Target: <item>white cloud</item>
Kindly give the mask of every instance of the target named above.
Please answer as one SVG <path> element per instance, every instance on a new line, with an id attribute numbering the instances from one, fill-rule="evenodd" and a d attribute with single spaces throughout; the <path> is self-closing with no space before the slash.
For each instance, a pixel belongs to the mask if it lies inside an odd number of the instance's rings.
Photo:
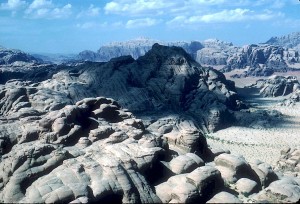
<path id="1" fill-rule="evenodd" d="M 90 22 L 80 23 L 76 24 L 76 27 L 82 29 L 86 29 L 103 28 L 118 28 L 122 26 L 124 26 L 122 22 L 121 21 L 110 23 L 106 22 L 100 23 L 92 21 Z"/>
<path id="2" fill-rule="evenodd" d="M 199 17 L 199 16 L 190 17 L 189 21 L 192 22 L 196 21 L 194 22 L 200 21 L 208 23 L 213 22 L 228 22 L 241 21 L 248 17 L 249 14 L 252 13 L 249 9 L 243 9 L 237 8 L 239 9 L 229 10 L 224 10 L 220 12 L 217 13 L 207 14 Z"/>
<path id="3" fill-rule="evenodd" d="M 71 4 L 67 4 L 62 7 L 58 7 L 52 3 L 52 0 L 34 0 L 25 11 L 26 17 L 33 18 L 43 18 L 52 19 L 65 18 L 71 15 L 72 11 L 72 6 Z"/>
<path id="4" fill-rule="evenodd" d="M 8 0 L 7 3 L 1 3 L 0 8 L 0 9 L 9 10 L 17 10 L 25 6 L 26 5 L 26 1 L 22 0 Z"/>
<path id="5" fill-rule="evenodd" d="M 188 16 L 182 15 L 178 16 L 167 22 L 168 25 L 188 24 L 205 23 L 217 23 L 236 22 L 250 20 L 259 20 L 263 21 L 265 20 L 269 20 L 276 17 L 281 17 L 285 16 L 281 13 L 274 13 L 270 10 L 266 10 L 265 9 L 263 13 L 257 13 L 249 9 L 245 9 L 237 8 L 238 9 L 228 10 L 224 10 L 219 12 L 206 14 L 202 15 Z"/>
<path id="6" fill-rule="evenodd" d="M 188 0 L 187 3 L 190 4 L 198 4 L 213 5 L 219 5 L 224 3 L 225 2 L 227 1 L 225 0 Z"/>
<path id="7" fill-rule="evenodd" d="M 100 24 L 98 24 L 94 22 L 87 22 L 83 23 L 82 24 L 80 23 L 76 24 L 76 27 L 79 28 L 83 29 L 87 29 L 95 27 L 96 27 Z"/>
<path id="8" fill-rule="evenodd" d="M 43 8 L 48 8 L 53 6 L 52 1 L 50 0 L 34 0 L 30 5 L 28 9 L 31 10 Z"/>
<path id="9" fill-rule="evenodd" d="M 71 15 L 72 11 L 71 12 L 72 6 L 71 4 L 68 4 L 66 5 L 61 8 L 55 8 L 49 13 L 52 19 L 53 18 L 65 18 Z"/>
<path id="10" fill-rule="evenodd" d="M 155 12 L 155 14 L 160 13 L 162 12 L 158 10 L 169 8 L 174 5 L 175 5 L 174 1 L 168 0 L 133 0 L 135 1 L 129 0 L 115 0 L 110 2 L 105 5 L 104 9 L 107 14 L 109 13 L 122 14 L 125 12 L 127 14 L 143 14 L 150 11 Z"/>
<path id="11" fill-rule="evenodd" d="M 140 19 L 128 20 L 126 24 L 126 28 L 133 28 L 144 27 L 148 27 L 153 26 L 159 23 L 159 21 L 155 19 L 149 18 L 144 18 Z"/>
<path id="12" fill-rule="evenodd" d="M 283 8 L 285 6 L 286 2 L 281 0 L 276 0 L 271 4 L 272 6 L 270 7 L 277 9 Z"/>
<path id="13" fill-rule="evenodd" d="M 100 13 L 100 9 L 99 7 L 95 7 L 92 3 L 87 10 L 84 10 L 80 12 L 77 16 L 77 18 L 80 18 L 85 16 L 94 17 L 99 15 Z"/>

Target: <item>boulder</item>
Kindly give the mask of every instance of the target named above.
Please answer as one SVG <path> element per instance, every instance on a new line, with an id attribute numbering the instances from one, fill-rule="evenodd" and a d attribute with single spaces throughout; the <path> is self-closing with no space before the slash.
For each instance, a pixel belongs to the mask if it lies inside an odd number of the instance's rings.
<path id="1" fill-rule="evenodd" d="M 191 153 L 188 153 L 184 155 L 179 155 L 179 156 L 171 160 L 169 164 L 170 168 L 170 170 L 176 174 L 188 173 L 199 167 L 204 165 L 204 161 L 199 157 L 195 154 Z"/>
<path id="2" fill-rule="evenodd" d="M 246 178 L 243 178 L 239 179 L 236 183 L 236 188 L 237 192 L 238 192 L 245 196 L 248 196 L 254 193 L 256 193 L 260 190 L 259 185 L 254 181 Z"/>
<path id="3" fill-rule="evenodd" d="M 288 203 L 286 202 L 296 203 L 300 201 L 300 192 L 299 179 L 285 177 L 280 180 L 272 182 L 267 188 L 260 192 L 254 197 L 258 202 L 267 200 L 274 203 Z"/>
<path id="4" fill-rule="evenodd" d="M 252 180 L 257 181 L 258 177 L 252 169 L 251 167 L 245 159 L 241 156 L 236 156 L 231 154 L 223 153 L 215 158 L 214 161 L 217 169 L 221 172 L 222 176 L 226 182 L 231 183 L 235 183 L 238 179 L 243 178 L 248 178 Z"/>
<path id="5" fill-rule="evenodd" d="M 156 193 L 163 203 L 170 202 L 177 202 L 181 203 L 192 202 L 206 202 L 213 195 L 220 190 L 223 186 L 223 181 L 221 177 L 220 172 L 216 169 L 212 167 L 207 166 L 203 166 L 196 169 L 190 173 L 186 174 L 182 174 L 170 177 L 166 182 L 160 184 L 155 187 Z"/>
<path id="6" fill-rule="evenodd" d="M 223 191 L 221 192 L 220 192 L 215 195 L 211 199 L 206 202 L 208 203 L 242 203 L 242 201 L 240 200 L 234 195 L 230 193 Z"/>
<path id="7" fill-rule="evenodd" d="M 251 163 L 251 166 L 254 171 L 258 177 L 259 179 L 257 182 L 264 188 L 268 186 L 268 185 L 274 181 L 276 181 L 278 178 L 277 174 L 275 173 L 273 169 L 269 164 L 262 162 L 258 160 L 254 163 Z"/>
<path id="8" fill-rule="evenodd" d="M 281 150 L 281 155 L 279 159 L 276 163 L 275 170 L 279 171 L 285 174 L 289 174 L 291 175 L 298 176 L 300 172 L 300 150 L 297 148 L 290 149 L 289 147 Z"/>

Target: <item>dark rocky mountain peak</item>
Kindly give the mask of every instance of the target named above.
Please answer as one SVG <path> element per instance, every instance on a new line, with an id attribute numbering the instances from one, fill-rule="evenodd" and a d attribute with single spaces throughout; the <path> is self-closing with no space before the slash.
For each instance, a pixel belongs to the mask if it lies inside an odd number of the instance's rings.
<path id="1" fill-rule="evenodd" d="M 183 48 L 164 46 L 158 44 L 154 44 L 151 49 L 143 56 L 136 60 L 129 56 L 125 56 L 111 59 L 108 63 L 104 63 L 86 62 L 67 66 L 62 65 L 47 69 L 47 73 L 45 73 L 45 68 L 38 68 L 28 74 L 24 75 L 24 79 L 39 82 L 38 87 L 48 92 L 39 92 L 39 96 L 33 97 L 36 99 L 43 98 L 53 92 L 53 97 L 61 98 L 52 101 L 64 101 L 68 103 L 73 103 L 84 98 L 102 96 L 113 98 L 116 100 L 124 107 L 135 113 L 143 113 L 147 112 L 158 113 L 167 111 L 183 115 L 191 115 L 194 120 L 198 121 L 203 130 L 208 131 L 214 131 L 230 124 L 233 120 L 231 110 L 235 110 L 239 108 L 237 104 L 238 99 L 233 81 L 227 81 L 223 74 L 213 69 L 201 67 Z M 62 107 L 56 103 L 51 102 L 47 106 L 48 109 L 55 105 L 55 108 Z M 45 77 L 51 77 L 47 81 Z"/>
<path id="2" fill-rule="evenodd" d="M 14 49 L 9 49 L 1 47 L 0 48 L 0 65 L 11 65 L 15 63 L 16 65 L 22 63 L 20 64 L 29 63 L 37 63 L 42 61 L 40 60 L 39 60 L 32 56 L 22 51 Z"/>

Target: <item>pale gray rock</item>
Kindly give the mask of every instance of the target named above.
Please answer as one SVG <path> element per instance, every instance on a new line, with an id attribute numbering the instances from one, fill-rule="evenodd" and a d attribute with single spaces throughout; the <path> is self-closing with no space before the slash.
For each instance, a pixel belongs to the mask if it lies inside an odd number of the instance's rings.
<path id="1" fill-rule="evenodd" d="M 235 187 L 237 191 L 238 192 L 245 196 L 248 196 L 254 193 L 257 193 L 260 189 L 259 190 L 259 185 L 254 181 L 246 178 L 243 178 L 239 179 L 236 183 L 236 187 Z"/>
<path id="2" fill-rule="evenodd" d="M 269 187 L 260 192 L 256 195 L 253 197 L 259 202 L 263 202 L 267 200 L 268 201 L 275 203 L 287 203 L 287 202 L 291 203 L 295 203 L 299 202 L 300 198 L 300 193 L 299 178 L 293 178 L 285 177 L 280 180 L 271 183 Z"/>
<path id="3" fill-rule="evenodd" d="M 2 173 L 0 179 L 0 202 L 23 202 L 27 203 L 38 202 L 94 202 L 98 201 L 107 202 L 160 202 L 159 198 L 155 195 L 147 181 L 145 170 L 152 168 L 159 155 L 163 154 L 167 148 L 166 143 L 162 137 L 155 136 L 150 133 L 145 134 L 142 121 L 134 118 L 131 113 L 120 109 L 120 107 L 114 100 L 101 97 L 96 98 L 88 98 L 78 102 L 74 105 L 68 105 L 59 110 L 47 112 L 42 118 L 37 118 L 26 121 L 31 127 L 20 128 L 21 136 L 16 138 L 17 143 L 12 146 L 8 153 L 4 154 L 1 159 L 0 168 Z M 96 110 L 100 114 L 93 114 Z M 88 138 L 97 138 L 92 141 Z"/>
<path id="4" fill-rule="evenodd" d="M 194 61 L 180 48 L 171 48 L 154 45 L 151 51 L 137 60 L 130 57 L 122 57 L 106 63 L 83 63 L 46 67 L 40 66 L 35 72 L 30 69 L 27 76 L 29 81 L 11 80 L 0 86 L 0 202 L 17 203 L 73 202 L 77 203 L 98 202 L 150 203 L 165 202 L 206 202 L 219 192 L 228 189 L 231 185 L 223 186 L 227 170 L 230 174 L 229 179 L 236 181 L 241 178 L 248 178 L 266 187 L 272 182 L 274 172 L 270 166 L 259 162 L 250 166 L 243 158 L 222 153 L 227 150 L 209 150 L 203 132 L 222 128 L 225 120 L 231 120 L 232 111 L 237 110 L 237 97 L 233 83 L 226 80 L 223 74 L 214 70 L 202 67 Z M 295 200 L 293 195 L 295 186 L 281 193 L 288 195 L 288 199 Z M 138 119 L 128 110 L 134 110 L 143 120 Z M 291 178 L 294 182 L 298 182 L 296 178 Z M 215 157 L 214 162 L 209 162 Z M 146 117 L 150 118 L 143 122 Z"/>
<path id="5" fill-rule="evenodd" d="M 300 158 L 300 150 L 296 148 L 295 149 L 287 148 L 286 148 L 281 150 L 281 155 L 279 159 L 276 163 L 275 170 L 280 171 L 285 174 L 296 176 L 299 176 L 300 170 L 300 162 L 299 164 Z"/>
<path id="6" fill-rule="evenodd" d="M 176 174 L 188 173 L 199 167 L 204 165 L 204 161 L 199 157 L 195 154 L 191 153 L 188 153 L 184 155 L 179 155 L 179 156 L 171 160 L 169 164 L 170 168 L 170 170 Z"/>
<path id="7" fill-rule="evenodd" d="M 205 155 L 209 153 L 208 152 L 206 140 L 200 129 L 196 127 L 195 123 L 187 117 L 184 117 L 175 115 L 169 116 L 162 117 L 148 126 L 147 129 L 151 131 L 151 132 L 155 132 L 159 135 L 163 135 L 163 137 L 167 139 L 171 149 L 173 149 L 178 152 L 180 152 L 184 154 L 189 152 L 194 153 L 201 155 Z"/>
<path id="8" fill-rule="evenodd" d="M 151 110 L 167 110 L 191 112 L 201 124 L 205 128 L 209 131 L 215 130 L 227 125 L 233 120 L 227 106 L 232 109 L 236 109 L 236 104 L 237 96 L 232 82 L 226 80 L 224 75 L 214 70 L 203 68 L 198 64 L 181 48 L 169 47 L 162 46 L 155 44 L 150 51 L 135 61 L 132 57 L 126 57 L 116 58 L 105 64 L 96 64 L 92 65 L 87 68 L 83 65 L 79 68 L 86 70 L 76 79 L 83 84 L 73 84 L 74 88 L 68 91 L 71 98 L 75 100 L 79 100 L 88 96 L 82 97 L 83 94 L 76 90 L 81 90 L 80 86 L 92 94 L 101 95 L 115 99 L 123 106 L 134 112 L 143 112 Z M 62 72 L 58 75 L 63 78 Z M 210 106 L 214 106 L 213 110 Z"/>
<path id="9" fill-rule="evenodd" d="M 261 79 L 256 81 L 258 82 L 248 87 L 251 88 L 256 88 L 260 89 L 260 94 L 265 97 L 272 97 L 285 96 L 289 96 L 277 105 L 286 106 L 292 106 L 296 104 L 296 103 L 300 101 L 300 85 L 298 80 L 296 76 L 280 76 L 274 75 L 266 79 Z"/>
<path id="10" fill-rule="evenodd" d="M 219 191 L 219 189 L 223 187 L 223 181 L 221 177 L 220 172 L 216 169 L 212 167 L 204 166 L 205 167 L 200 167 L 188 174 L 182 174 L 170 177 L 168 181 L 160 184 L 155 187 L 156 193 L 163 203 L 172 202 L 184 203 L 191 202 L 205 202 L 215 193 Z"/>
<path id="11" fill-rule="evenodd" d="M 261 80 L 256 83 L 256 87 L 259 88 L 260 88 L 260 94 L 261 94 L 265 97 L 271 97 L 284 96 L 292 93 L 296 91 L 299 87 L 300 86 L 296 76 L 286 76 L 288 77 L 279 76 L 273 75 L 275 76 L 271 76 L 269 79 L 263 80 Z"/>
<path id="12" fill-rule="evenodd" d="M 219 193 L 218 193 L 212 198 L 208 201 L 206 202 L 209 203 L 242 203 L 242 201 L 232 194 L 224 191 L 223 191 Z"/>
<path id="13" fill-rule="evenodd" d="M 258 177 L 252 169 L 248 162 L 241 156 L 232 155 L 232 154 L 223 153 L 215 158 L 214 160 L 216 167 L 221 173 L 224 180 L 225 181 L 230 184 L 235 183 L 241 178 L 248 178 L 255 181 L 258 180 Z"/>
<path id="14" fill-rule="evenodd" d="M 259 179 L 257 182 L 264 188 L 268 187 L 271 182 L 278 180 L 278 176 L 277 175 L 274 171 L 272 167 L 268 164 L 258 160 L 254 163 L 250 163 L 251 167 L 254 171 L 258 177 Z"/>
<path id="15" fill-rule="evenodd" d="M 289 65 L 291 64 L 300 62 L 299 54 L 296 50 L 265 44 L 258 45 L 249 45 L 245 46 L 238 52 L 232 56 L 228 58 L 227 64 L 223 69 L 223 71 L 230 71 L 234 69 L 243 69 L 248 68 L 242 75 L 236 75 L 233 77 L 261 76 L 269 76 L 276 72 L 286 72 L 293 68 Z"/>
<path id="16" fill-rule="evenodd" d="M 236 52 L 237 52 L 239 48 L 232 45 L 234 44 L 231 43 L 222 41 L 215 39 L 209 39 L 202 42 L 204 46 L 204 48 L 197 51 L 196 61 L 200 63 L 200 64 L 211 65 L 221 65 L 225 66 L 227 63 L 228 58 Z"/>
<path id="17" fill-rule="evenodd" d="M 259 76 L 269 76 L 276 72 L 285 72 L 293 69 L 293 65 L 296 63 L 300 63 L 299 52 L 299 33 L 294 33 L 282 38 L 273 38 L 266 43 L 256 45 L 252 44 L 241 47 L 234 46 L 232 43 L 222 41 L 215 39 L 209 39 L 202 42 L 197 41 L 185 42 L 167 42 L 144 38 L 140 38 L 123 42 L 114 42 L 100 47 L 100 49 L 96 52 L 86 50 L 80 53 L 77 58 L 80 60 L 106 62 L 113 58 L 122 56 L 129 55 L 136 59 L 146 54 L 155 43 L 167 46 L 176 46 L 181 47 L 195 60 L 199 63 L 204 65 L 221 66 L 222 70 L 226 72 L 236 69 L 244 69 L 248 68 L 243 74 L 237 75 L 233 77 Z"/>

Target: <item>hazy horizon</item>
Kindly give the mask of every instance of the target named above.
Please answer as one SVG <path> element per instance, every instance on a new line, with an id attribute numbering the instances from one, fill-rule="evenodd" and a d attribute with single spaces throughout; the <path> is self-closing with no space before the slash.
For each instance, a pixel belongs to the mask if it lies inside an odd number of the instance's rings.
<path id="1" fill-rule="evenodd" d="M 85 0 L 11 0 L 0 0 L 0 45 L 5 47 L 18 49 L 32 53 L 77 53 L 84 50 L 91 50 L 96 51 L 100 46 L 111 42 L 132 40 L 141 36 L 162 41 L 180 41 L 203 40 L 214 38 L 232 43 L 237 46 L 254 43 L 262 43 L 274 36 L 280 36 L 299 31 L 300 24 L 299 11 L 300 2 L 296 0 L 263 0 L 259 1 L 241 0 L 237 1 L 221 0 L 188 0 L 184 1 L 164 0 L 105 0 L 101 1 Z"/>

